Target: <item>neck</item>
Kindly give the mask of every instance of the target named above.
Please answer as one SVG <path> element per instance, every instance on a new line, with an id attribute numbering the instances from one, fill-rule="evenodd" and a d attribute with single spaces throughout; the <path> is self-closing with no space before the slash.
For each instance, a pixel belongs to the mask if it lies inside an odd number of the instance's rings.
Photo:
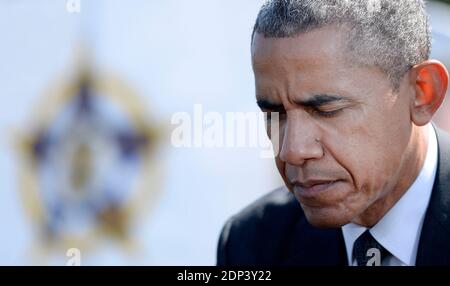
<path id="1" fill-rule="evenodd" d="M 419 174 L 423 167 L 427 152 L 428 146 L 428 126 L 413 126 L 410 139 L 406 149 L 404 157 L 400 165 L 397 173 L 395 177 L 398 178 L 395 185 L 387 188 L 387 191 L 381 193 L 379 197 L 360 215 L 356 218 L 353 222 L 366 227 L 371 227 L 381 220 L 386 213 L 395 205 L 411 186 Z"/>

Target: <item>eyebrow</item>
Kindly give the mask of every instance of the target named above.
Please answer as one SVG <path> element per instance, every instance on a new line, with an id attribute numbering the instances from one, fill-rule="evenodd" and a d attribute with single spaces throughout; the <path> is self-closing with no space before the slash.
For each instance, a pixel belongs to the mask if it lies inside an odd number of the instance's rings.
<path id="1" fill-rule="evenodd" d="M 269 102 L 271 101 L 263 100 L 257 100 L 257 104 L 261 110 L 262 109 L 263 109 L 275 111 L 282 111 L 284 110 L 284 106 L 281 104 L 276 104 Z"/>
<path id="2" fill-rule="evenodd" d="M 335 102 L 344 100 L 344 98 L 340 96 L 327 94 L 318 94 L 306 100 L 294 100 L 295 104 L 310 108 L 317 108 L 324 105 Z M 276 104 L 266 100 L 257 100 L 257 103 L 260 108 L 263 109 L 271 110 L 276 111 L 283 111 L 285 107 L 281 104 Z"/>

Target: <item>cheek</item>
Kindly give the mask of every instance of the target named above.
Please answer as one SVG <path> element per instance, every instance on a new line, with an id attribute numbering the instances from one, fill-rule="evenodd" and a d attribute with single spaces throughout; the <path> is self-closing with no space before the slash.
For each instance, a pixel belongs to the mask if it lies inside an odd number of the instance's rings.
<path id="1" fill-rule="evenodd" d="M 281 150 L 281 146 L 283 145 L 284 131 L 285 122 L 280 120 L 280 124 L 278 128 L 278 134 L 277 132 L 273 132 L 272 134 L 271 129 L 269 124 L 267 130 L 270 139 L 273 145 L 273 142 L 274 136 L 278 137 L 278 148 L 277 153 L 275 157 L 275 161 L 278 171 L 280 174 L 285 184 L 290 190 L 291 191 L 289 179 L 286 176 L 286 163 L 280 159 L 280 155 L 279 153 Z"/>
<path id="2" fill-rule="evenodd" d="M 357 190 L 368 190 L 372 192 L 383 189 L 387 183 L 396 173 L 398 169 L 409 138 L 409 130 L 404 108 L 394 108 L 397 112 L 386 113 L 386 111 L 375 109 L 365 110 L 358 116 L 352 116 L 352 120 L 347 120 L 347 124 L 341 124 L 333 130 L 327 130 L 332 135 L 334 145 L 330 145 L 330 151 L 335 159 L 350 175 Z M 402 113 L 402 122 L 397 116 Z"/>
<path id="3" fill-rule="evenodd" d="M 284 161 L 283 163 L 279 157 L 278 155 L 275 159 L 275 161 L 277 168 L 281 175 L 284 175 L 284 165 L 285 167 Z"/>
<path id="4" fill-rule="evenodd" d="M 334 138 L 333 142 L 329 142 L 327 150 L 330 156 L 343 171 L 346 175 L 346 179 L 349 183 L 349 187 L 353 185 L 353 191 L 350 193 L 359 193 L 366 190 L 379 189 L 380 173 L 384 172 L 382 165 L 384 161 L 380 158 L 380 154 L 383 154 L 379 144 L 370 139 L 369 134 L 365 135 L 365 131 L 359 134 L 353 130 L 348 131 L 350 132 L 342 132 L 336 136 Z"/>
<path id="5" fill-rule="evenodd" d="M 278 157 L 280 156 L 276 156 L 275 161 L 278 171 L 280 174 L 282 178 L 285 183 L 285 184 L 289 189 L 291 192 L 292 190 L 290 186 L 290 183 L 288 179 L 285 174 L 285 172 L 286 164 Z"/>
<path id="6" fill-rule="evenodd" d="M 402 148 L 384 137 L 378 137 L 374 135 L 361 137 L 355 136 L 350 139 L 348 144 L 339 144 L 340 151 L 335 152 L 342 155 L 336 155 L 336 159 L 340 165 L 346 169 L 352 179 L 355 190 L 370 196 L 382 191 L 389 183 L 396 174 L 400 164 L 402 156 Z"/>

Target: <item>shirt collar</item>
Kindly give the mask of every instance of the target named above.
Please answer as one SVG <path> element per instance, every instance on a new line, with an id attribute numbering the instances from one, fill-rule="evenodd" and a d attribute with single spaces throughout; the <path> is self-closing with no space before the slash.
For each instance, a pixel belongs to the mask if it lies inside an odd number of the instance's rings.
<path id="1" fill-rule="evenodd" d="M 370 229 L 370 232 L 375 239 L 394 256 L 403 263 L 410 266 L 415 264 L 419 239 L 425 214 L 430 198 L 436 174 L 438 155 L 436 134 L 432 125 L 428 123 L 428 145 L 427 152 L 424 164 L 419 174 L 409 189 L 400 199 L 384 216 L 377 224 Z M 352 223 L 343 226 L 342 229 L 346 247 L 349 265 L 352 265 L 352 252 L 354 241 L 368 228 Z"/>

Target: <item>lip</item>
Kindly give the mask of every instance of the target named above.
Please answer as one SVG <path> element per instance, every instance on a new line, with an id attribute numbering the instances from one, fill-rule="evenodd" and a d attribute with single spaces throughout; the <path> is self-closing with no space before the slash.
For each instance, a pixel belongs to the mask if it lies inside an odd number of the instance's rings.
<path id="1" fill-rule="evenodd" d="M 314 196 L 319 193 L 324 192 L 334 187 L 337 183 L 341 181 L 342 180 L 307 180 L 309 181 L 299 182 L 295 182 L 293 183 L 294 187 L 294 190 L 298 191 L 301 196 L 308 197 Z"/>

